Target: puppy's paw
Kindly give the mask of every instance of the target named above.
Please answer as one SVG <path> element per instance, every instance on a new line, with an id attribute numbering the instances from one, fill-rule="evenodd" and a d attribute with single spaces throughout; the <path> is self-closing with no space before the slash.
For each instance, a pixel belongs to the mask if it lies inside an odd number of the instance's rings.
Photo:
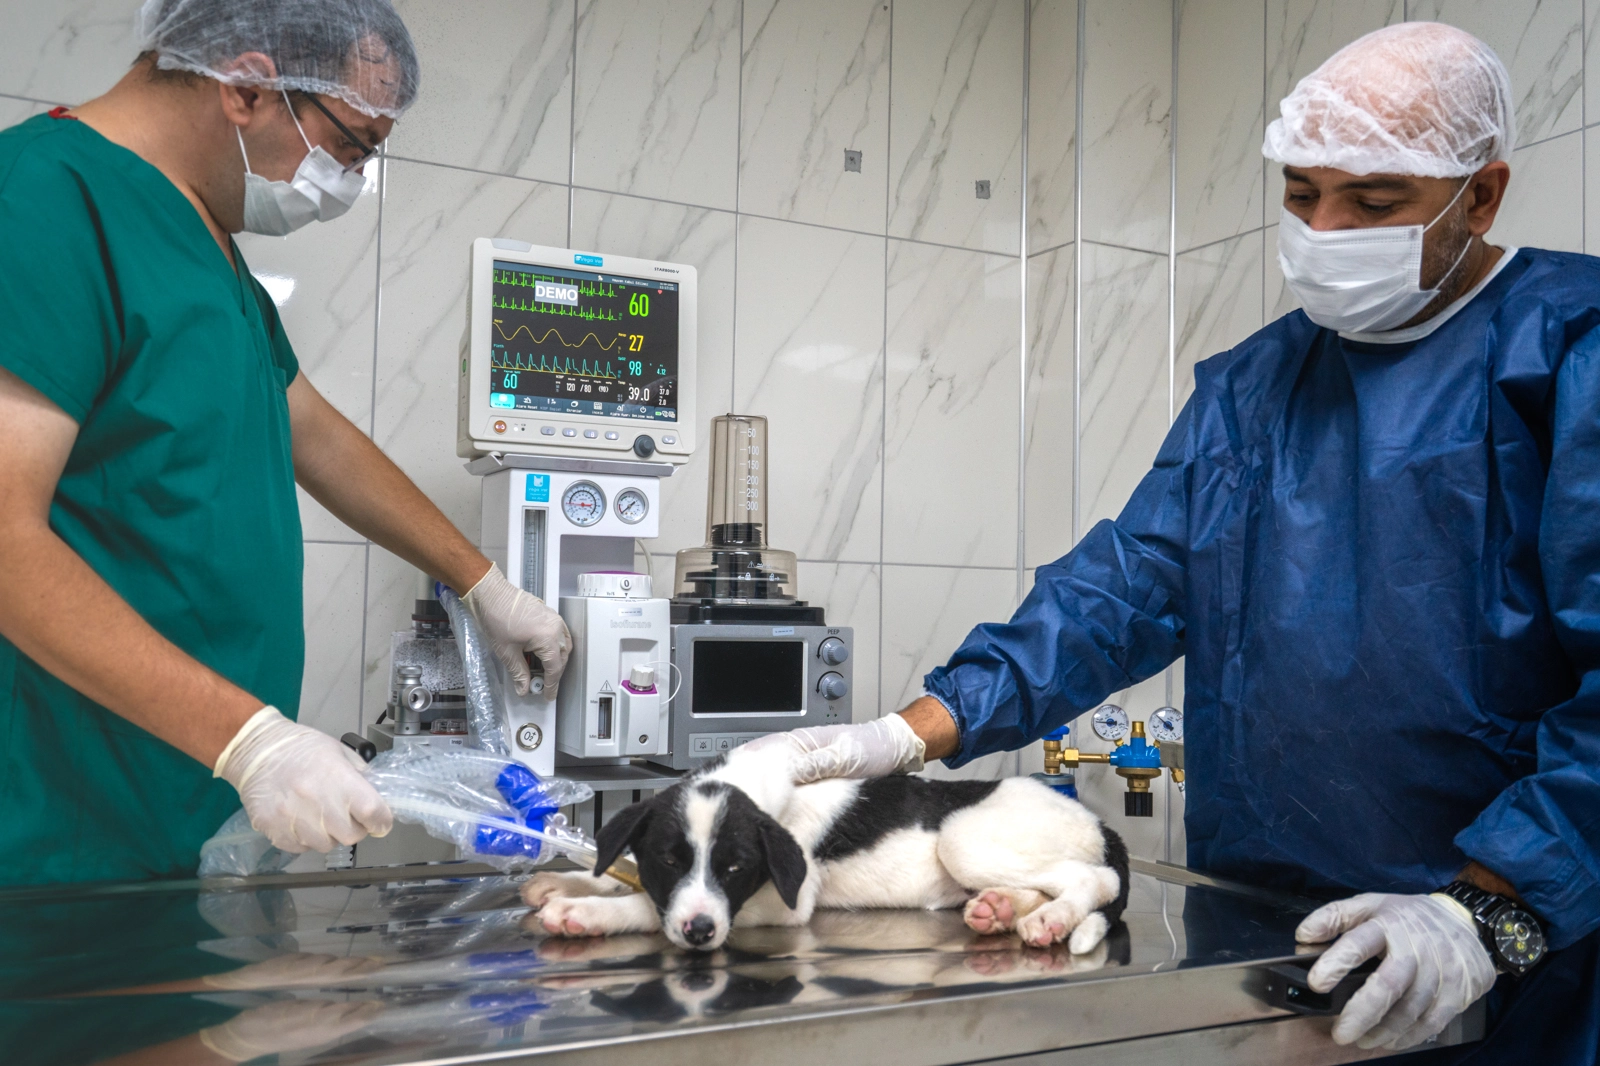
<path id="1" fill-rule="evenodd" d="M 1091 913 L 1071 932 L 1068 943 L 1069 949 L 1074 956 L 1087 955 L 1102 943 L 1109 930 L 1109 922 L 1100 910 Z"/>
<path id="2" fill-rule="evenodd" d="M 521 896 L 524 902 L 535 910 L 542 908 L 550 900 L 557 897 L 572 897 L 592 894 L 577 890 L 582 886 L 573 885 L 574 875 L 549 872 L 539 872 L 521 886 Z"/>
<path id="3" fill-rule="evenodd" d="M 617 930 L 613 921 L 614 913 L 609 900 L 595 897 L 570 897 L 557 895 L 548 899 L 539 911 L 539 921 L 544 930 L 552 935 L 575 937 L 602 936 Z"/>
<path id="4" fill-rule="evenodd" d="M 968 927 L 983 935 L 1008 933 L 1015 929 L 1020 918 L 1038 908 L 1046 898 L 1036 891 L 999 888 L 984 889 L 966 904 L 963 916 Z"/>
<path id="5" fill-rule="evenodd" d="M 1072 902 L 1059 898 L 1049 902 L 1025 916 L 1017 923 L 1017 932 L 1024 942 L 1035 947 L 1046 947 L 1066 939 L 1085 917 L 1083 910 Z"/>

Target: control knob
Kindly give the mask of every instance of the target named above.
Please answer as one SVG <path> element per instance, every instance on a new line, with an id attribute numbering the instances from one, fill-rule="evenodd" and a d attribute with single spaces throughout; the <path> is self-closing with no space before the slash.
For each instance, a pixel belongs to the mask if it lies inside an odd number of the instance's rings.
<path id="1" fill-rule="evenodd" d="M 818 691 L 827 701 L 836 701 L 848 694 L 849 688 L 848 684 L 843 676 L 836 672 L 828 672 L 821 677 L 817 686 Z"/>
<path id="2" fill-rule="evenodd" d="M 830 637 L 822 641 L 818 649 L 818 656 L 826 663 L 830 665 L 839 665 L 845 662 L 849 657 L 849 650 L 847 646 L 840 638 Z"/>

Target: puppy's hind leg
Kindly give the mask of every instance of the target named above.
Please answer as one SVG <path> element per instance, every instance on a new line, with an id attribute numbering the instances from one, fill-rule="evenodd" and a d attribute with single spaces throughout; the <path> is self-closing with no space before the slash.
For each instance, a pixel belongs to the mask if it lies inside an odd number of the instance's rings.
<path id="1" fill-rule="evenodd" d="M 1096 910 L 1088 915 L 1071 933 L 1068 939 L 1068 949 L 1074 955 L 1087 955 L 1102 943 L 1110 928 L 1110 922 L 1102 911 Z"/>
<path id="2" fill-rule="evenodd" d="M 1048 897 L 1034 890 L 1002 887 L 993 887 L 982 890 L 966 903 L 963 916 L 968 927 L 983 935 L 988 935 L 1011 932 L 1022 917 L 1048 902 Z"/>

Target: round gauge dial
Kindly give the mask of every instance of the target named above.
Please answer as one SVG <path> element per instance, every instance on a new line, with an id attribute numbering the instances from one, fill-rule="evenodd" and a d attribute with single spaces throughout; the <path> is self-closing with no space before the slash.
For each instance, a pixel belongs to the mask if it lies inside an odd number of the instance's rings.
<path id="1" fill-rule="evenodd" d="M 593 526 L 605 515 L 606 503 L 602 490 L 595 484 L 585 481 L 578 481 L 568 487 L 562 497 L 561 505 L 564 514 L 574 524 L 581 527 Z"/>
<path id="2" fill-rule="evenodd" d="M 1127 738 L 1130 731 L 1130 725 L 1127 713 L 1121 708 L 1112 704 L 1107 704 L 1095 711 L 1091 720 L 1093 732 L 1104 741 L 1115 742 Z"/>
<path id="3" fill-rule="evenodd" d="M 1164 707 L 1151 714 L 1149 721 L 1149 729 L 1151 734 L 1158 742 L 1173 743 L 1183 740 L 1183 716 L 1181 711 L 1172 707 Z"/>
<path id="4" fill-rule="evenodd" d="M 647 515 L 649 507 L 647 498 L 639 489 L 627 488 L 618 493 L 614 505 L 617 516 L 623 521 L 630 524 L 638 523 Z"/>

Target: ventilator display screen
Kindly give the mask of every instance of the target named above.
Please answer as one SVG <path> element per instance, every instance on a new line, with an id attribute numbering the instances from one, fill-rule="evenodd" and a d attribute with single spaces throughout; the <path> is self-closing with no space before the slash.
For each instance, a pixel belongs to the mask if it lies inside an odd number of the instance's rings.
<path id="1" fill-rule="evenodd" d="M 805 645 L 803 641 L 695 639 L 693 643 L 691 708 L 694 714 L 796 713 L 805 710 Z"/>
<path id="2" fill-rule="evenodd" d="M 495 260 L 493 265 L 490 394 L 491 409 L 522 413 L 558 413 L 670 422 L 677 420 L 679 287 L 673 282 Z"/>

